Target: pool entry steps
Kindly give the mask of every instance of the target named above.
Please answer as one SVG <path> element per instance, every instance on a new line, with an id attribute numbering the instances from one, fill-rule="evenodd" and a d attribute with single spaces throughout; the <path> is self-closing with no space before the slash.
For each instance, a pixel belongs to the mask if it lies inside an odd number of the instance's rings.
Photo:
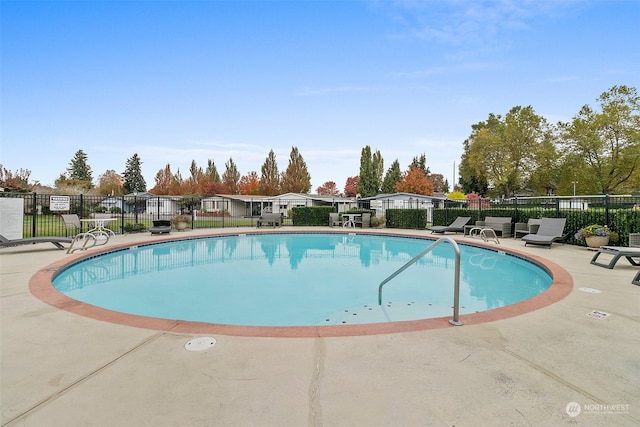
<path id="1" fill-rule="evenodd" d="M 378 291 L 378 305 L 382 307 L 382 292 L 383 286 L 401 273 L 431 251 L 444 242 L 447 242 L 451 244 L 455 253 L 455 265 L 454 288 L 453 318 L 448 322 L 455 326 L 462 326 L 463 324 L 459 319 L 459 304 L 460 282 L 460 249 L 456 242 L 451 237 L 441 237 L 434 243 L 428 247 L 405 264 L 381 282 Z"/>

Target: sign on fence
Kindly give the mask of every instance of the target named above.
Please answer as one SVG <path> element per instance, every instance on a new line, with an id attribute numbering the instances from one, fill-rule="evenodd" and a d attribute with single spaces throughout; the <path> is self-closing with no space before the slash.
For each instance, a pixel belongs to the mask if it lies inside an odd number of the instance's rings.
<path id="1" fill-rule="evenodd" d="M 70 196 L 62 196 L 50 195 L 50 211 L 66 211 L 70 210 Z"/>

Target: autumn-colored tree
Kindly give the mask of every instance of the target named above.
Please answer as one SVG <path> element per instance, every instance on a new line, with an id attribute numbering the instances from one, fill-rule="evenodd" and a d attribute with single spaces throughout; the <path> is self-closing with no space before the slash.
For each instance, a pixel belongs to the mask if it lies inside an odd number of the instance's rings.
<path id="1" fill-rule="evenodd" d="M 31 187 L 28 183 L 31 171 L 26 169 L 19 169 L 14 173 L 4 167 L 0 163 L 0 186 L 4 188 L 4 191 L 21 192 L 26 192 L 31 191 Z"/>
<path id="2" fill-rule="evenodd" d="M 327 181 L 321 186 L 316 189 L 317 194 L 325 196 L 339 196 L 340 193 L 335 182 L 331 181 Z"/>
<path id="3" fill-rule="evenodd" d="M 155 176 L 155 186 L 150 190 L 153 194 L 162 195 L 168 195 L 171 185 L 173 176 L 171 171 L 170 164 L 167 164 L 164 169 L 158 171 Z"/>
<path id="4" fill-rule="evenodd" d="M 352 177 L 348 177 L 345 184 L 344 191 L 344 195 L 347 197 L 355 197 L 357 194 L 358 184 L 359 178 L 358 176 L 354 176 Z"/>
<path id="5" fill-rule="evenodd" d="M 241 195 L 256 195 L 260 194 L 259 189 L 259 181 L 258 176 L 256 171 L 252 171 L 247 174 L 241 177 L 238 184 L 238 189 Z"/>
<path id="6" fill-rule="evenodd" d="M 187 190 L 184 179 L 183 179 L 180 171 L 179 168 L 172 177 L 171 182 L 169 189 L 169 195 L 182 195 L 187 194 Z"/>
<path id="7" fill-rule="evenodd" d="M 121 176 L 117 174 L 115 170 L 107 170 L 104 174 L 100 175 L 98 179 L 98 185 L 96 189 L 98 194 L 103 195 L 119 196 L 123 194 L 124 190 L 123 181 Z"/>
<path id="8" fill-rule="evenodd" d="M 404 173 L 402 180 L 395 185 L 395 191 L 411 193 L 423 195 L 433 195 L 433 183 L 430 178 L 426 177 L 423 170 L 419 167 L 412 164 L 407 172 Z"/>

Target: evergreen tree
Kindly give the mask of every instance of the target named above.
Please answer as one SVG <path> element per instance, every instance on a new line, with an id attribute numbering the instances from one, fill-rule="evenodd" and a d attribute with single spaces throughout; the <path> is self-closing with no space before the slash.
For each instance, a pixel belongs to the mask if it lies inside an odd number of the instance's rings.
<path id="1" fill-rule="evenodd" d="M 285 193 L 289 192 L 296 193 L 308 193 L 311 188 L 311 178 L 308 172 L 306 164 L 302 156 L 298 151 L 297 147 L 292 147 L 288 166 L 286 170 L 282 175 L 281 186 L 281 191 Z"/>
<path id="2" fill-rule="evenodd" d="M 426 164 L 426 157 L 425 153 L 423 153 L 419 156 L 414 156 L 413 160 L 409 166 L 415 166 L 421 170 L 422 170 L 425 175 L 425 176 L 429 176 L 430 172 L 430 171 Z"/>
<path id="3" fill-rule="evenodd" d="M 259 184 L 259 194 L 269 196 L 273 196 L 279 194 L 280 188 L 280 176 L 274 152 L 271 149 L 261 169 L 262 175 Z"/>
<path id="4" fill-rule="evenodd" d="M 146 192 L 146 183 L 141 172 L 141 165 L 142 163 L 137 153 L 136 153 L 126 161 L 125 171 L 123 172 L 124 182 L 123 186 L 125 193 L 129 194 L 135 192 Z"/>
<path id="5" fill-rule="evenodd" d="M 401 173 L 399 161 L 396 159 L 388 170 L 384 178 L 382 183 L 381 192 L 387 194 L 395 192 L 395 184 L 402 180 L 402 173 Z"/>
<path id="6" fill-rule="evenodd" d="M 232 158 L 231 157 L 225 165 L 226 169 L 222 177 L 222 182 L 228 194 L 240 194 L 238 184 L 241 176 Z"/>
<path id="7" fill-rule="evenodd" d="M 205 176 L 209 178 L 214 182 L 219 183 L 221 182 L 221 179 L 214 162 L 211 158 L 208 161 L 207 167 L 205 171 Z"/>
<path id="8" fill-rule="evenodd" d="M 83 182 L 87 188 L 93 188 L 93 180 L 91 168 L 88 164 L 88 158 L 86 154 L 82 150 L 78 150 L 70 162 L 69 166 L 67 169 L 69 176 L 69 181 L 79 182 Z"/>

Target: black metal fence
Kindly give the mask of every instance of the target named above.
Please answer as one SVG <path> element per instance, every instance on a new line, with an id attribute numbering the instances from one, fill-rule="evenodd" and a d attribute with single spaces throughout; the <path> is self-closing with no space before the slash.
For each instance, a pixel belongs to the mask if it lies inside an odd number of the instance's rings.
<path id="1" fill-rule="evenodd" d="M 256 226 L 260 213 L 256 208 L 278 211 L 283 214 L 283 225 L 293 225 L 291 207 L 318 206 L 319 202 L 310 198 L 282 201 L 267 201 L 260 197 L 226 200 L 220 209 L 204 209 L 201 199 L 162 196 L 144 197 L 133 195 L 110 197 L 78 194 L 65 196 L 30 193 L 0 193 L 0 197 L 23 198 L 23 237 L 48 236 L 63 236 L 77 233 L 67 230 L 60 214 L 77 214 L 80 218 L 88 219 L 99 213 L 109 213 L 113 219 L 109 224 L 109 228 L 118 234 L 150 228 L 154 219 L 171 219 L 177 212 L 191 216 L 190 228 L 215 228 Z M 579 244 L 572 236 L 582 227 L 593 224 L 606 225 L 621 235 L 620 245 L 627 245 L 629 233 L 640 233 L 640 196 L 606 196 L 553 197 L 519 197 L 501 200 L 479 199 L 466 201 L 436 200 L 432 203 L 427 201 L 414 199 L 374 202 L 370 200 L 357 202 L 358 209 L 370 209 L 379 220 L 386 216 L 385 226 L 391 227 L 423 229 L 432 225 L 448 225 L 458 216 L 471 216 L 471 224 L 488 216 L 500 216 L 511 217 L 513 223 L 520 222 L 526 223 L 530 218 L 555 217 L 567 218 L 566 232 L 572 233 L 568 243 Z M 349 206 L 344 204 L 344 199 L 325 200 L 320 205 L 333 206 L 336 211 L 346 210 Z M 402 209 L 402 221 L 388 222 L 395 217 L 390 210 Z M 82 222 L 83 232 L 93 225 L 89 222 Z M 406 212 L 415 210 L 415 216 Z M 354 200 L 352 208 L 357 208 Z"/>
<path id="2" fill-rule="evenodd" d="M 605 225 L 619 233 L 620 237 L 619 245 L 628 246 L 629 233 L 640 233 L 640 196 L 627 195 L 623 196 L 604 195 L 605 196 L 553 197 L 519 197 L 501 200 L 482 199 L 472 200 L 462 205 L 451 202 L 447 202 L 444 209 L 434 209 L 433 216 L 433 225 L 445 225 L 450 223 L 458 216 L 471 216 L 470 225 L 489 216 L 511 217 L 513 223 L 519 222 L 525 223 L 530 219 L 547 217 L 566 218 L 565 232 L 571 233 L 567 243 L 576 244 L 583 244 L 574 238 L 574 234 L 583 227 L 594 224 Z"/>

